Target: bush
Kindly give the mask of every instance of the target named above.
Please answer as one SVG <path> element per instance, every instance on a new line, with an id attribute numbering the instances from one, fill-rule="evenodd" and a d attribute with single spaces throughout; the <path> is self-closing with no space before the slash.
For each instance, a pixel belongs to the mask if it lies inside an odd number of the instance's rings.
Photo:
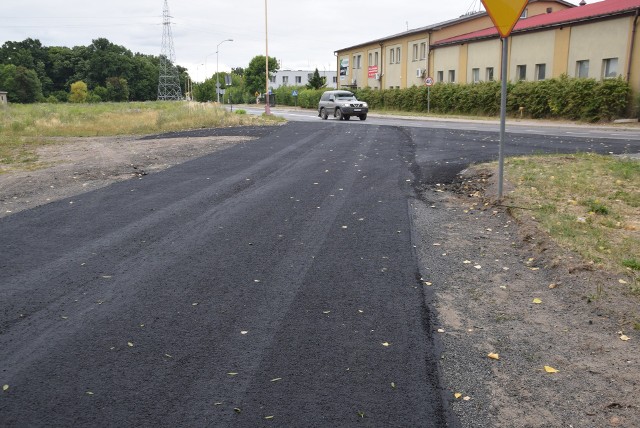
<path id="1" fill-rule="evenodd" d="M 247 113 L 247 111 L 243 109 L 236 109 L 234 113 L 238 115 L 246 115 Z"/>

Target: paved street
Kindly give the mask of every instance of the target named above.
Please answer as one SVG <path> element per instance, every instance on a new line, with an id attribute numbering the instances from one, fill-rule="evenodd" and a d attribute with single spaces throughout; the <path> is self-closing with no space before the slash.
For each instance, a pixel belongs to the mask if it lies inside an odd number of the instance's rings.
<path id="1" fill-rule="evenodd" d="M 468 163 L 497 158 L 497 128 L 433 124 L 414 126 L 394 119 L 341 122 L 305 119 L 274 128 L 263 137 L 137 180 L 131 180 L 0 219 L 0 385 L 10 385 L 0 400 L 2 426 L 133 426 L 306 427 L 373 426 L 430 427 L 455 426 L 439 384 L 429 302 L 419 284 L 421 268 L 417 261 L 408 206 L 418 186 L 448 181 Z M 640 151 L 634 133 L 572 135 L 565 129 L 544 134 L 510 129 L 506 154 L 589 151 L 620 153 Z"/>

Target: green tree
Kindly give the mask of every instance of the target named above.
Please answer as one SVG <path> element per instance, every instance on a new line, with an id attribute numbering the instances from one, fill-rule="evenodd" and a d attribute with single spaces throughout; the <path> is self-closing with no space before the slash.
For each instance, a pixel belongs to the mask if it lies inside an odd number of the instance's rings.
<path id="1" fill-rule="evenodd" d="M 16 66 L 12 64 L 0 65 L 0 86 L 8 93 L 7 97 L 9 102 L 20 103 L 34 103 L 43 99 L 42 86 L 35 71 L 26 68 L 22 66 Z"/>
<path id="2" fill-rule="evenodd" d="M 86 102 L 88 94 L 88 89 L 86 83 L 82 81 L 78 81 L 71 84 L 70 89 L 70 94 L 67 100 L 72 103 L 82 103 Z"/>
<path id="3" fill-rule="evenodd" d="M 120 102 L 129 100 L 129 89 L 127 80 L 123 78 L 119 77 L 110 77 L 106 79 L 107 97 L 109 101 L 113 101 Z"/>
<path id="4" fill-rule="evenodd" d="M 266 57 L 261 55 L 254 57 L 250 62 L 249 66 L 245 70 L 245 74 L 244 74 L 246 86 L 246 90 L 252 95 L 256 92 L 263 93 L 266 88 Z M 277 71 L 279 68 L 278 60 L 274 57 L 269 57 L 269 77 L 272 78 L 272 73 Z"/>
<path id="5" fill-rule="evenodd" d="M 326 85 L 326 77 L 324 76 L 320 76 L 318 69 L 319 68 L 316 68 L 309 82 L 306 86 L 307 89 L 320 89 L 325 87 Z"/>

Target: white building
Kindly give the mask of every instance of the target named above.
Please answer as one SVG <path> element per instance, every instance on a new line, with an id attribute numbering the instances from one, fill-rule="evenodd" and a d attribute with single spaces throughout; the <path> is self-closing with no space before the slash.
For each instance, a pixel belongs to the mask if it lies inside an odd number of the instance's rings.
<path id="1" fill-rule="evenodd" d="M 307 71 L 309 70 L 279 70 L 270 78 L 270 86 L 272 89 L 276 89 L 282 86 L 303 86 L 308 84 L 310 78 L 312 77 L 315 70 Z M 326 77 L 326 87 L 335 89 L 337 86 L 337 70 L 319 70 L 320 77 Z"/>

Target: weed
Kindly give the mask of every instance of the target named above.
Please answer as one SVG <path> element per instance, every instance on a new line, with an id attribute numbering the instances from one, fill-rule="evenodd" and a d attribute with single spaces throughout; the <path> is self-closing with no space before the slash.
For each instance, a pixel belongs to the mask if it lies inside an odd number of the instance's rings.
<path id="1" fill-rule="evenodd" d="M 592 212 L 596 214 L 607 215 L 609 214 L 609 210 L 606 205 L 602 204 L 599 200 L 589 199 L 585 201 L 582 204 L 589 208 L 589 211 Z"/>
<path id="2" fill-rule="evenodd" d="M 632 259 L 626 259 L 622 261 L 622 265 L 628 268 L 635 270 L 640 270 L 640 261 L 634 258 L 630 258 Z"/>

